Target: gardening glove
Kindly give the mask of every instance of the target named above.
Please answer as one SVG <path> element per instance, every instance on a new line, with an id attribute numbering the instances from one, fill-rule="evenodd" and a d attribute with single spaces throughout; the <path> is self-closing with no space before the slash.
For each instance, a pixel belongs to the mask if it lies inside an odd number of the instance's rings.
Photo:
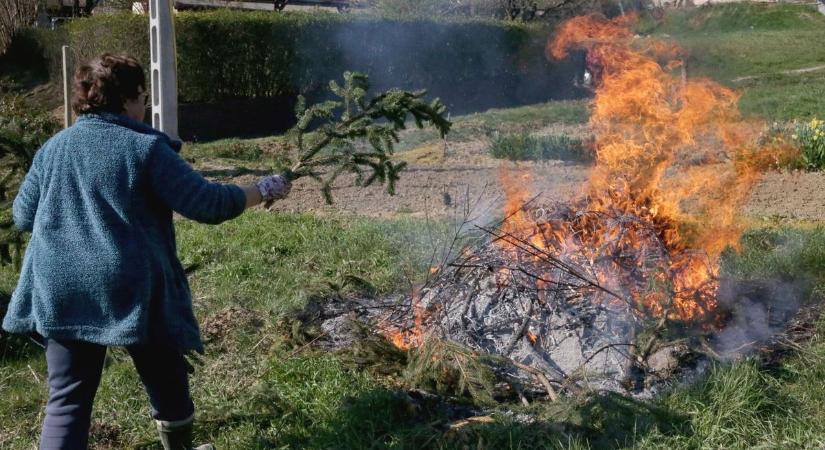
<path id="1" fill-rule="evenodd" d="M 262 197 L 264 202 L 269 202 L 273 200 L 282 199 L 288 195 L 291 189 L 291 183 L 288 178 L 282 175 L 272 175 L 260 179 L 256 184 Z"/>

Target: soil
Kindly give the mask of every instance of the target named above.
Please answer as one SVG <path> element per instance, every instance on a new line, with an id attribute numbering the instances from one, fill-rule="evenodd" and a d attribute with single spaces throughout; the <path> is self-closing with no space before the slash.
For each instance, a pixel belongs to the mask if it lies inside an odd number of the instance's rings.
<path id="1" fill-rule="evenodd" d="M 317 183 L 310 179 L 297 180 L 288 199 L 277 202 L 272 206 L 273 210 L 293 213 L 302 212 L 347 214 L 377 217 L 438 217 L 453 216 L 468 204 L 476 210 L 488 210 L 496 214 L 503 198 L 502 180 L 514 179 L 518 183 L 526 182 L 517 178 L 522 171 L 531 174 L 528 181 L 531 192 L 537 195 L 540 203 L 566 201 L 579 192 L 588 176 L 590 166 L 577 162 L 556 161 L 515 163 L 492 158 L 485 153 L 489 143 L 483 141 L 453 143 L 435 143 L 397 154 L 409 164 L 396 187 L 396 195 L 388 195 L 384 186 L 378 184 L 363 188 L 356 185 L 354 177 L 341 176 L 333 191 L 334 205 L 325 204 Z M 739 212 L 745 216 L 755 218 L 785 218 L 801 220 L 825 220 L 825 172 L 768 172 L 754 188 L 749 199 Z M 587 136 L 586 126 L 556 125 L 537 131 L 536 135 L 559 134 L 581 137 Z M 234 177 L 231 169 L 215 167 L 211 172 L 223 181 L 231 180 L 238 183 L 251 183 L 264 173 L 253 172 Z"/>
<path id="2" fill-rule="evenodd" d="M 772 172 L 766 174 L 751 194 L 749 201 L 744 207 L 743 214 L 754 217 L 781 217 L 806 220 L 825 220 L 825 172 Z"/>

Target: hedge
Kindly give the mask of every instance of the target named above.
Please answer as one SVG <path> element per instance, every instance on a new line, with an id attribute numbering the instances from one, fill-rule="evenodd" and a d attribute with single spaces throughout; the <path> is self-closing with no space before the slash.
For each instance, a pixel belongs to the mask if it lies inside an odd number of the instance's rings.
<path id="1" fill-rule="evenodd" d="M 209 12 L 183 12 L 176 15 L 176 27 L 180 97 L 183 102 L 212 102 L 233 98 L 255 98 L 318 93 L 330 79 L 339 78 L 345 70 L 361 71 L 370 75 L 376 89 L 395 87 L 410 89 L 426 88 L 434 95 L 445 97 L 448 104 L 457 103 L 472 110 L 477 99 L 497 103 L 534 101 L 573 96 L 572 92 L 556 92 L 567 79 L 566 66 L 552 67 L 542 55 L 549 30 L 524 25 L 494 21 L 468 20 L 457 21 L 393 20 L 370 16 L 315 13 L 275 13 L 220 10 Z M 104 51 L 130 53 L 148 66 L 148 17 L 125 14 L 77 19 L 55 31 L 35 30 L 28 33 L 40 43 L 53 77 L 59 76 L 60 46 L 66 42 L 71 46 L 76 60 L 86 60 Z"/>

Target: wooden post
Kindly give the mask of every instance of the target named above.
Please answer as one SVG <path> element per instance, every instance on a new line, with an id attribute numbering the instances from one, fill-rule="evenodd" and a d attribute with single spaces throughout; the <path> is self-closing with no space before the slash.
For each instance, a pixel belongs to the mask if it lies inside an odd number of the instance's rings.
<path id="1" fill-rule="evenodd" d="M 62 67 L 63 85 L 64 107 L 64 128 L 69 128 L 72 124 L 72 118 L 70 102 L 69 63 L 68 53 L 69 47 L 65 45 L 62 48 Z"/>

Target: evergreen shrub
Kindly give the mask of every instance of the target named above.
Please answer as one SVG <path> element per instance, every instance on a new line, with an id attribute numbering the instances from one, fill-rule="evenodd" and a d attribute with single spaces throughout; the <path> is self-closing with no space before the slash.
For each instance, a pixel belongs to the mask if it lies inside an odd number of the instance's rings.
<path id="1" fill-rule="evenodd" d="M 207 12 L 183 12 L 176 15 L 176 29 L 180 98 L 183 103 L 206 103 L 235 98 L 262 98 L 303 95 L 310 97 L 324 91 L 328 81 L 348 70 L 367 73 L 375 89 L 428 89 L 431 95 L 442 97 L 454 112 L 452 103 L 469 104 L 467 109 L 473 109 L 473 101 L 505 103 L 542 101 L 559 89 L 561 77 L 554 77 L 543 54 L 549 31 L 540 27 L 489 20 L 470 20 L 390 19 L 373 16 L 314 13 L 279 13 L 218 10 Z M 60 46 L 69 43 L 75 61 L 85 61 L 105 51 L 130 53 L 149 68 L 148 17 L 124 14 L 76 19 L 56 30 L 32 30 L 27 33 L 40 42 L 48 63 L 50 75 L 56 82 L 60 76 Z"/>

